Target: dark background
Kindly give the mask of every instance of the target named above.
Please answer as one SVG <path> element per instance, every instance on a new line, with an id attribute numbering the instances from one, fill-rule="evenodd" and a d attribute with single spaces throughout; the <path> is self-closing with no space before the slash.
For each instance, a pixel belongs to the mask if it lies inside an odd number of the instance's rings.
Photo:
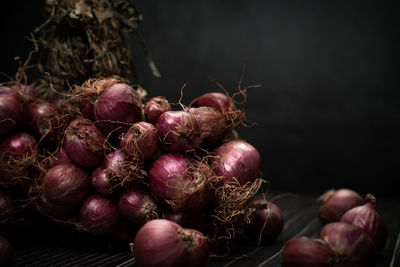
<path id="1" fill-rule="evenodd" d="M 175 103 L 178 99 L 180 87 L 186 82 L 184 103 L 189 104 L 192 98 L 218 88 L 206 78 L 210 76 L 223 84 L 231 93 L 235 90 L 242 71 L 242 65 L 247 58 L 247 73 L 244 85 L 263 84 L 261 88 L 251 89 L 248 94 L 247 118 L 259 124 L 255 128 L 240 128 L 241 136 L 256 147 L 262 155 L 264 177 L 271 182 L 270 190 L 288 192 L 306 191 L 320 193 L 329 188 L 350 187 L 364 194 L 368 192 L 378 194 L 395 195 L 399 191 L 395 184 L 400 177 L 399 165 L 400 109 L 398 81 L 398 31 L 395 14 L 396 9 L 385 1 L 289 1 L 234 1 L 147 1 L 134 1 L 145 19 L 140 29 L 146 39 L 162 75 L 160 80 L 152 76 L 139 45 L 133 44 L 135 49 L 134 58 L 138 73 L 139 82 L 148 90 L 150 96 L 163 95 Z M 43 1 L 24 1 L 18 0 L 2 4 L 0 20 L 1 36 L 0 71 L 13 75 L 17 67 L 13 60 L 14 56 L 26 57 L 32 45 L 22 37 L 43 21 L 40 11 Z"/>

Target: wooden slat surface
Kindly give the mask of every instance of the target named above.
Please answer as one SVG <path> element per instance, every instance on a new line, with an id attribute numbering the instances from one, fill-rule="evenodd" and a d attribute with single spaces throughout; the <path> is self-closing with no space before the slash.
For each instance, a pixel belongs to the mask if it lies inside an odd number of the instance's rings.
<path id="1" fill-rule="evenodd" d="M 135 266 L 135 262 L 128 251 L 123 249 L 109 249 L 100 241 L 89 238 L 76 237 L 72 234 L 69 240 L 52 239 L 36 232 L 27 232 L 11 240 L 14 248 L 14 258 L 12 266 L 113 266 L 124 267 Z M 258 246 L 256 240 L 251 240 L 247 235 L 242 235 L 233 242 L 230 256 L 222 257 L 212 257 L 207 266 L 211 267 L 218 266 L 280 266 L 280 250 L 286 241 L 295 236 L 317 237 L 322 227 L 317 217 L 317 209 L 316 196 L 304 195 L 296 197 L 285 197 L 277 200 L 276 203 L 284 213 L 285 225 L 283 232 L 273 244 Z M 389 236 L 386 246 L 379 256 L 377 267 L 400 267 L 400 210 L 399 205 L 400 199 L 378 197 L 377 209 L 384 219 L 389 231 Z"/>

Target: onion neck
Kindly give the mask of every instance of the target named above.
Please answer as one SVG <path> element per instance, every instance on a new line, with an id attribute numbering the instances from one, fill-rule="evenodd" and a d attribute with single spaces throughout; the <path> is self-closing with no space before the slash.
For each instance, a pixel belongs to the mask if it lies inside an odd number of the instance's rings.
<path id="1" fill-rule="evenodd" d="M 193 233 L 191 230 L 183 229 L 179 229 L 177 235 L 178 233 L 178 237 L 184 244 L 186 249 L 189 250 L 196 248 L 198 246 L 198 242 L 196 240 L 193 235 Z"/>

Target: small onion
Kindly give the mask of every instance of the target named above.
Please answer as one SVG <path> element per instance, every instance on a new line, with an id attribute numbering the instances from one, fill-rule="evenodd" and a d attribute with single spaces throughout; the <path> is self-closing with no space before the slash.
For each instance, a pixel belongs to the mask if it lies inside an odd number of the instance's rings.
<path id="1" fill-rule="evenodd" d="M 337 190 L 330 190 L 324 193 L 318 200 L 320 203 L 319 212 L 319 216 L 320 220 L 324 225 L 331 222 L 335 222 L 339 221 L 343 214 L 347 211 L 357 206 L 363 205 L 364 201 L 362 197 L 356 192 L 352 190 L 348 189 L 341 189 Z"/>
<path id="2" fill-rule="evenodd" d="M 269 202 L 263 199 L 256 199 L 258 200 L 253 200 L 249 202 L 249 207 L 252 207 L 256 209 L 253 220 L 252 225 L 254 232 L 260 235 L 261 234 L 262 241 L 270 241 L 275 240 L 282 231 L 284 224 L 284 218 L 282 213 L 278 206 L 271 202 Z"/>
<path id="3" fill-rule="evenodd" d="M 152 165 L 149 172 L 149 186 L 151 193 L 158 202 L 170 204 L 175 209 L 182 209 L 186 210 L 199 211 L 208 203 L 210 194 L 206 189 L 206 179 L 210 168 L 201 169 L 205 166 L 194 163 L 181 154 L 175 153 L 168 154 L 165 154 L 158 158 Z"/>
<path id="4" fill-rule="evenodd" d="M 67 163 L 71 163 L 71 161 L 68 157 L 63 148 L 64 147 L 60 147 L 60 148 L 55 154 L 50 156 L 49 159 L 49 163 L 50 167 L 52 167 L 59 164 Z"/>
<path id="5" fill-rule="evenodd" d="M 159 118 L 157 122 L 157 127 L 160 138 L 163 144 L 164 149 L 169 152 L 185 152 L 189 150 L 194 150 L 199 146 L 201 141 L 200 137 L 201 131 L 200 126 L 195 116 L 189 112 L 185 111 L 167 111 L 162 114 Z"/>
<path id="6" fill-rule="evenodd" d="M 381 251 L 383 248 L 385 246 L 388 234 L 386 226 L 381 216 L 377 213 L 375 209 L 376 203 L 376 199 L 372 194 L 367 194 L 366 198 L 369 202 L 362 206 L 359 206 L 349 210 L 342 217 L 340 221 L 348 223 L 360 228 L 363 231 L 367 233 L 373 242 L 377 251 Z"/>
<path id="7" fill-rule="evenodd" d="M 97 195 L 93 195 L 88 197 L 82 205 L 80 211 L 80 222 L 84 229 L 90 233 L 97 235 L 108 234 L 113 232 L 121 223 L 121 219 L 117 204 L 110 199 Z"/>
<path id="8" fill-rule="evenodd" d="M 146 105 L 144 110 L 145 116 L 148 122 L 155 124 L 162 113 L 166 112 L 171 110 L 171 107 L 167 99 L 163 97 L 159 96 L 158 97 L 154 97 L 149 100 Z"/>
<path id="9" fill-rule="evenodd" d="M 160 148 L 160 143 L 158 135 L 157 128 L 153 124 L 145 122 L 137 122 L 131 126 L 127 133 L 123 135 L 120 144 L 120 148 L 136 159 L 145 160 L 150 158 L 158 152 Z"/>
<path id="10" fill-rule="evenodd" d="M 142 119 L 142 104 L 139 96 L 135 90 L 129 85 L 121 83 L 117 83 L 104 90 L 94 103 L 94 116 L 99 125 L 99 127 L 107 133 L 120 128 L 127 129 L 129 124 L 134 123 Z"/>
<path id="11" fill-rule="evenodd" d="M 144 225 L 137 234 L 134 241 L 133 252 L 138 266 L 145 267 L 150 267 L 161 266 L 165 267 L 170 266 L 191 266 L 198 267 L 205 266 L 209 258 L 209 249 L 205 237 L 198 231 L 190 229 L 184 229 L 177 224 L 167 220 L 161 219 L 157 219 L 149 222 Z"/>
<path id="12" fill-rule="evenodd" d="M 216 92 L 211 92 L 213 93 L 207 93 L 195 99 L 191 102 L 190 107 L 210 107 L 215 109 L 222 113 L 226 112 L 233 109 L 234 108 L 234 104 L 232 98 L 225 94 Z"/>
<path id="13" fill-rule="evenodd" d="M 88 194 L 90 190 L 90 181 L 88 173 L 82 169 L 75 165 L 71 163 L 65 163 L 56 165 L 48 170 L 41 184 L 42 191 L 44 196 L 50 201 L 56 204 L 64 205 L 68 205 L 77 203 L 81 201 Z"/>
<path id="14" fill-rule="evenodd" d="M 29 103 L 35 101 L 39 96 L 37 89 L 29 85 L 18 83 L 16 83 L 10 86 L 10 87 L 19 93 L 23 99 L 25 103 Z"/>
<path id="15" fill-rule="evenodd" d="M 325 242 L 320 239 L 312 239 L 305 237 L 301 237 L 299 238 L 293 238 L 286 242 L 283 248 L 281 256 L 282 258 L 281 262 L 283 267 L 331 267 L 331 262 L 334 256 L 334 253 Z"/>
<path id="16" fill-rule="evenodd" d="M 93 122 L 85 119 L 74 119 L 68 126 L 65 132 L 64 149 L 66 153 L 72 162 L 86 168 L 92 168 L 100 165 L 104 157 L 104 147 L 105 138 L 103 134 L 97 129 Z"/>
<path id="17" fill-rule="evenodd" d="M 0 86 L 0 138 L 7 134 L 19 128 L 22 124 L 24 120 L 23 107 L 24 102 L 22 97 L 16 92 L 10 88 L 4 86 Z"/>
<path id="18" fill-rule="evenodd" d="M 0 237 L 0 266 L 7 266 L 11 262 L 13 255 L 13 251 L 12 247 L 10 243 L 5 237 L 1 236 Z"/>
<path id="19" fill-rule="evenodd" d="M 140 226 L 151 220 L 158 218 L 158 204 L 153 198 L 148 191 L 142 188 L 138 187 L 133 187 L 126 192 L 122 194 L 119 200 L 118 206 L 121 213 L 126 218 L 132 223 Z"/>
<path id="20" fill-rule="evenodd" d="M 350 224 L 341 222 L 334 222 L 326 225 L 322 230 L 320 236 L 330 247 L 335 253 L 334 262 L 336 266 L 351 266 L 355 267 L 372 266 L 376 261 L 374 245 L 368 235 L 366 234 L 360 229 Z"/>
<path id="21" fill-rule="evenodd" d="M 40 101 L 35 101 L 27 105 L 25 109 L 27 119 L 31 127 L 36 138 L 40 139 L 44 138 L 46 144 L 53 145 L 60 143 L 61 134 L 61 130 L 63 129 L 65 122 L 61 114 L 54 105 L 48 102 L 42 100 Z"/>
<path id="22" fill-rule="evenodd" d="M 213 153 L 214 156 L 213 161 L 215 168 L 215 172 L 217 176 L 224 177 L 224 181 L 231 182 L 236 179 L 241 186 L 256 179 L 260 173 L 261 165 L 261 158 L 259 153 L 253 146 L 242 140 L 232 140 L 216 148 Z"/>
<path id="23" fill-rule="evenodd" d="M 226 118 L 222 113 L 213 108 L 209 107 L 200 107 L 198 108 L 190 108 L 189 112 L 195 115 L 200 125 L 201 133 L 200 137 L 202 142 L 202 145 L 210 147 L 214 147 L 221 144 L 227 134 L 230 130 L 227 123 Z"/>
<path id="24" fill-rule="evenodd" d="M 36 141 L 33 136 L 25 133 L 18 133 L 7 137 L 1 142 L 0 147 L 0 183 L 11 187 L 20 189 L 25 188 L 32 179 L 35 174 L 33 169 L 31 167 L 36 164 L 38 154 Z"/>

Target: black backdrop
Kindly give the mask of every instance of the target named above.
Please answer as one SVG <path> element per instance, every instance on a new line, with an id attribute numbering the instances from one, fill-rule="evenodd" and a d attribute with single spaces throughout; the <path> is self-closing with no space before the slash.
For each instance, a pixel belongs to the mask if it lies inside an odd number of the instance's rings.
<path id="1" fill-rule="evenodd" d="M 259 125 L 253 128 L 240 128 L 240 135 L 259 149 L 263 159 L 263 173 L 265 178 L 271 181 L 271 190 L 296 192 L 305 191 L 320 193 L 329 188 L 350 187 L 362 193 L 394 194 L 398 191 L 394 183 L 400 178 L 399 159 L 400 116 L 398 78 L 398 48 L 395 8 L 384 1 L 289 1 L 210 1 L 179 0 L 162 1 L 134 1 L 145 18 L 141 30 L 147 41 L 162 75 L 160 79 L 153 77 L 145 62 L 140 46 L 133 44 L 139 82 L 148 90 L 150 96 L 163 95 L 174 101 L 178 100 L 180 87 L 186 82 L 184 103 L 188 104 L 195 96 L 217 89 L 206 77 L 211 76 L 232 92 L 236 89 L 243 63 L 247 57 L 247 71 L 245 85 L 260 84 L 264 86 L 249 91 L 247 117 Z M 31 46 L 23 37 L 43 21 L 40 10 L 43 1 L 25 1 L 19 0 L 2 3 L 0 20 L 1 34 L 0 72 L 13 74 L 16 68 L 13 57 L 18 55 L 24 57 Z"/>

